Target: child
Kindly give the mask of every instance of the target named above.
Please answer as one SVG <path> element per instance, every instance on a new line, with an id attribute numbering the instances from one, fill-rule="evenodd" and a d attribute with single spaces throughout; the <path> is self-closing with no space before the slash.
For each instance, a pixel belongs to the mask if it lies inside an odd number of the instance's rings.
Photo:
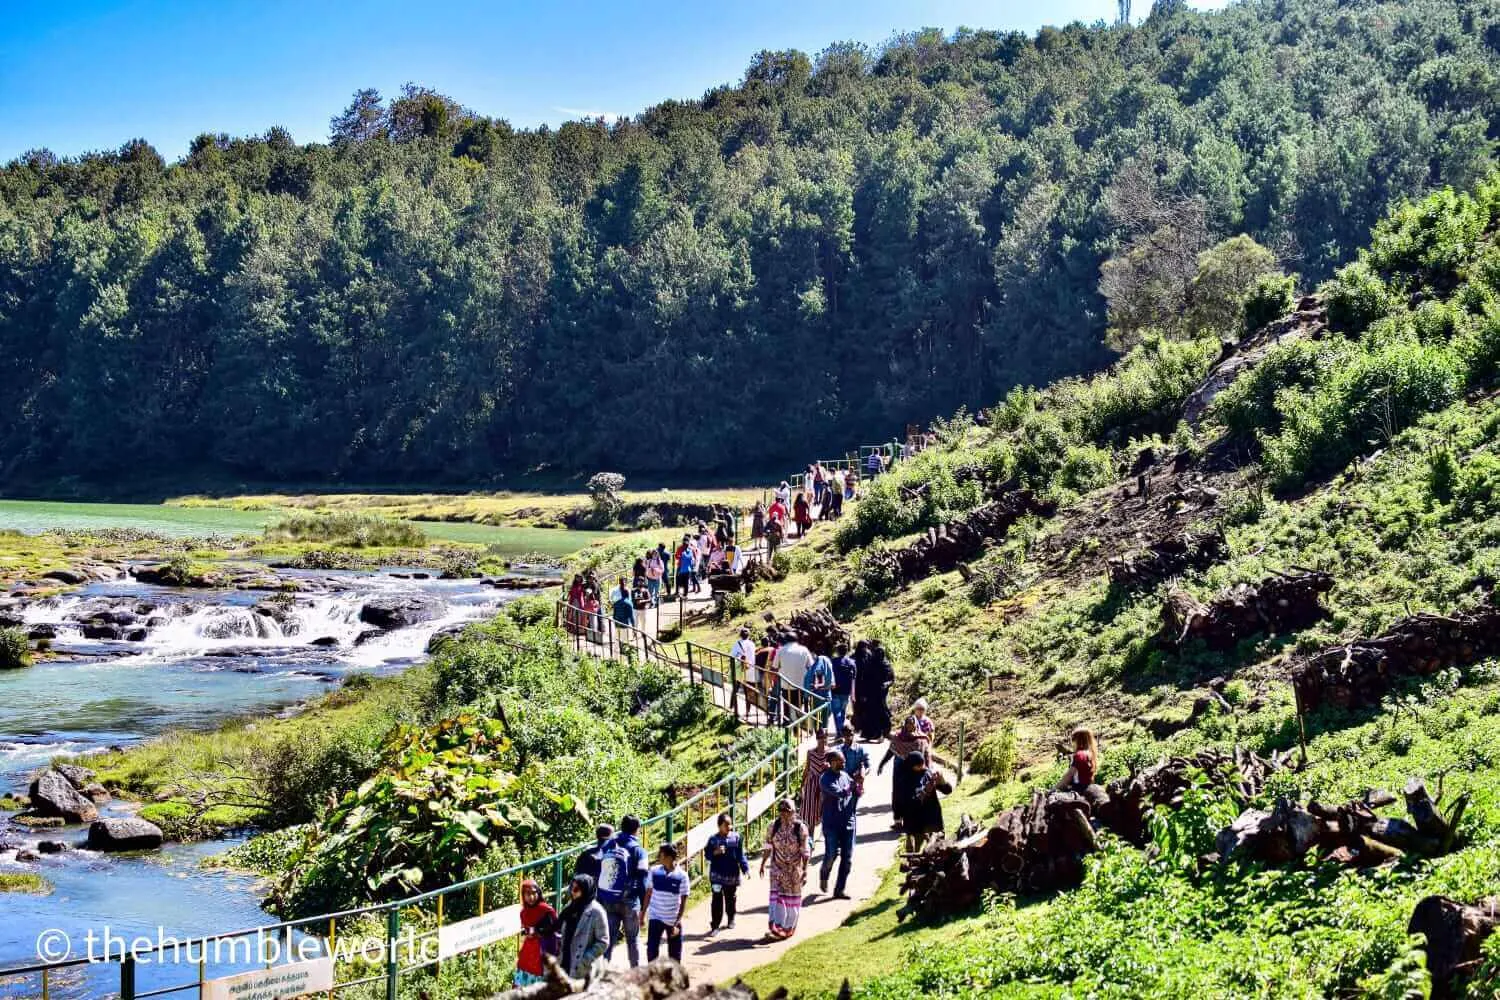
<path id="1" fill-rule="evenodd" d="M 705 852 L 709 865 L 709 874 L 712 892 L 710 936 L 716 933 L 727 914 L 727 930 L 735 927 L 737 892 L 742 877 L 750 874 L 740 835 L 732 830 L 732 818 L 726 812 L 717 817 L 718 832 L 709 838 Z"/>
<path id="2" fill-rule="evenodd" d="M 659 847 L 658 864 L 649 874 L 645 896 L 645 908 L 648 919 L 647 962 L 655 961 L 659 954 L 662 937 L 666 936 L 669 957 L 678 962 L 682 961 L 682 920 L 690 890 L 690 882 L 686 872 L 676 869 L 677 849 L 668 843 Z"/>

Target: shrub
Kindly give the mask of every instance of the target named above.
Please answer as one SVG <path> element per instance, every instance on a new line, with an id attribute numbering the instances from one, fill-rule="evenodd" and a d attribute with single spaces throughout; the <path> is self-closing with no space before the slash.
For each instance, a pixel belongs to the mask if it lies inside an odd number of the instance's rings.
<path id="1" fill-rule="evenodd" d="M 1323 287 L 1322 292 L 1327 308 L 1329 326 L 1332 330 L 1348 334 L 1359 334 L 1377 319 L 1391 311 L 1394 298 L 1381 280 L 1364 260 L 1358 260 L 1339 270 L 1334 279 Z"/>
<path id="2" fill-rule="evenodd" d="M 653 507 L 647 507 L 638 514 L 634 521 L 634 529 L 643 531 L 660 529 L 663 525 L 663 519 L 660 511 Z"/>
<path id="3" fill-rule="evenodd" d="M 277 520 L 264 528 L 264 537 L 271 542 L 320 542 L 356 548 L 373 547 L 396 547 L 419 548 L 427 545 L 427 536 L 415 525 L 409 522 L 350 512 L 326 514 L 297 513 Z"/>
<path id="4" fill-rule="evenodd" d="M 1251 333 L 1293 311 L 1295 295 L 1295 277 L 1267 274 L 1258 276 L 1244 300 L 1243 307 L 1242 329 L 1245 334 Z"/>
<path id="5" fill-rule="evenodd" d="M 1438 503 L 1448 503 L 1453 499 L 1459 480 L 1459 468 L 1452 451 L 1447 448 L 1438 448 L 1429 453 L 1426 481 L 1429 495 L 1432 501 Z"/>
<path id="6" fill-rule="evenodd" d="M 26 631 L 18 627 L 0 628 L 0 669 L 9 669 L 29 666 L 33 660 Z"/>
<path id="7" fill-rule="evenodd" d="M 970 769 L 973 773 L 993 776 L 1002 780 L 1008 780 L 1013 777 L 1018 761 L 1018 740 L 1013 722 L 1006 721 L 985 736 L 973 753 L 970 763 Z"/>
<path id="8" fill-rule="evenodd" d="M 1068 449 L 1066 456 L 1057 474 L 1057 482 L 1062 488 L 1080 493 L 1085 493 L 1112 483 L 1116 477 L 1113 458 L 1109 451 L 1094 445 L 1082 445 Z"/>

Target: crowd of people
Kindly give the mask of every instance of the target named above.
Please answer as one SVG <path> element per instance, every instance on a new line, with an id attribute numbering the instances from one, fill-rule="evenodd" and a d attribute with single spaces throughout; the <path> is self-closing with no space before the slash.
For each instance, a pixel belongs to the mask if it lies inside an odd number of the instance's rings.
<path id="1" fill-rule="evenodd" d="M 693 884 L 672 843 L 658 845 L 653 865 L 641 838 L 641 820 L 627 814 L 617 828 L 605 823 L 596 828 L 596 844 L 577 857 L 566 903 L 560 912 L 545 901 L 535 880 L 522 882 L 522 940 L 513 981 L 521 987 L 544 979 L 544 956 L 552 955 L 571 976 L 582 977 L 600 957 L 608 961 L 620 947 L 632 968 L 642 962 L 641 931 L 645 930 L 644 961 L 653 961 L 663 952 L 681 962 L 684 948 L 684 921 Z M 825 845 L 818 873 L 819 897 L 844 901 L 854 866 L 858 807 L 871 773 L 871 758 L 851 721 L 842 722 L 834 735 L 821 728 L 805 758 L 799 797 L 781 799 L 763 837 L 757 873 L 767 884 L 767 940 L 785 940 L 797 932 L 818 833 Z M 917 702 L 890 744 L 875 773 L 896 760 L 891 808 L 895 826 L 906 833 L 908 850 L 917 850 L 945 828 L 940 796 L 952 793 L 952 784 L 932 765 L 931 742 L 935 730 L 924 703 Z M 711 901 L 706 938 L 736 927 L 740 887 L 751 875 L 750 852 L 730 813 L 722 813 L 703 851 Z"/>

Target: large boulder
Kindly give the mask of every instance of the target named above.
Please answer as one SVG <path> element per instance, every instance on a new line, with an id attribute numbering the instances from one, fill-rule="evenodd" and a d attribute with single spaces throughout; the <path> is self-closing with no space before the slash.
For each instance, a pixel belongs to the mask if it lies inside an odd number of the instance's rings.
<path id="1" fill-rule="evenodd" d="M 88 833 L 87 847 L 94 850 L 111 852 L 124 851 L 151 850 L 161 847 L 164 839 L 161 829 L 154 824 L 138 817 L 116 817 L 93 822 Z"/>
<path id="2" fill-rule="evenodd" d="M 387 630 L 409 627 L 439 617 L 445 608 L 443 602 L 435 597 L 419 593 L 408 593 L 376 596 L 367 601 L 360 610 L 360 620 L 375 627 Z"/>
<path id="3" fill-rule="evenodd" d="M 50 571 L 43 574 L 43 579 L 51 580 L 70 585 L 80 585 L 88 582 L 89 578 L 86 574 L 70 568 L 63 568 Z"/>
<path id="4" fill-rule="evenodd" d="M 41 817 L 59 817 L 70 823 L 91 823 L 99 818 L 95 805 L 76 788 L 63 773 L 54 768 L 45 772 L 32 781 L 29 792 L 32 813 Z"/>
<path id="5" fill-rule="evenodd" d="M 77 764 L 62 763 L 54 765 L 52 769 L 63 775 L 75 788 L 82 789 L 94 781 L 96 772 Z"/>

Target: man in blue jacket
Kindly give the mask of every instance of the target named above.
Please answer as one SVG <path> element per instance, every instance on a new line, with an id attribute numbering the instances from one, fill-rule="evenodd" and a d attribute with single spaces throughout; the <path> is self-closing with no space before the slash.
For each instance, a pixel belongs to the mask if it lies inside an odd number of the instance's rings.
<path id="1" fill-rule="evenodd" d="M 609 931 L 610 943 L 605 954 L 607 959 L 611 958 L 616 945 L 624 938 L 630 966 L 637 967 L 640 961 L 639 936 L 642 904 L 645 893 L 649 859 L 637 836 L 641 822 L 636 816 L 628 815 L 621 820 L 620 831 L 603 852 L 597 897 L 609 917 Z"/>
<path id="2" fill-rule="evenodd" d="M 828 881 L 836 855 L 841 860 L 834 895 L 836 899 L 850 899 L 845 890 L 852 865 L 852 854 L 855 837 L 855 822 L 858 800 L 854 790 L 854 783 L 844 768 L 844 755 L 839 749 L 833 749 L 827 754 L 827 768 L 818 779 L 822 794 L 821 821 L 825 839 L 825 852 L 820 872 L 820 891 L 827 893 Z"/>

